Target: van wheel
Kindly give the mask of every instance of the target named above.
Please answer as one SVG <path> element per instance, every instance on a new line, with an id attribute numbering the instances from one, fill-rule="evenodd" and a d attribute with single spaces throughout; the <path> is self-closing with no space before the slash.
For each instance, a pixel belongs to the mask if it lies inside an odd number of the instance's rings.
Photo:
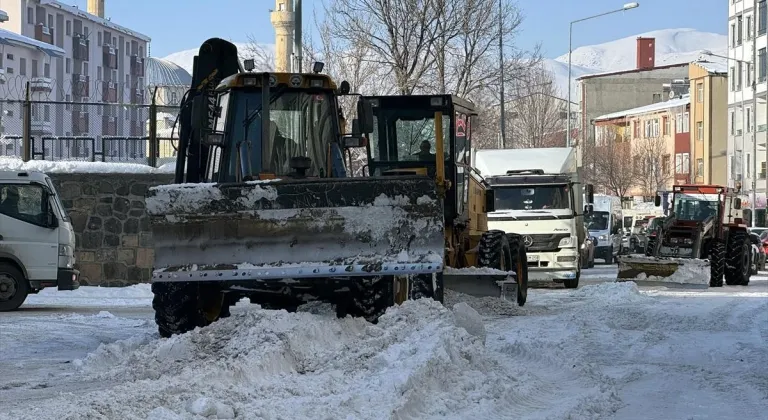
<path id="1" fill-rule="evenodd" d="M 29 286 L 27 280 L 19 269 L 12 265 L 7 263 L 0 263 L 0 312 L 13 311 L 17 309 L 22 305 L 29 293 Z"/>

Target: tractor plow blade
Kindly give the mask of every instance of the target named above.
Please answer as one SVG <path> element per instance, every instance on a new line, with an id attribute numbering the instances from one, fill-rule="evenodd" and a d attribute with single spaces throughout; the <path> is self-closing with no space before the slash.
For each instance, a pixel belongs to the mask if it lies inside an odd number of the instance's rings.
<path id="1" fill-rule="evenodd" d="M 403 177 L 258 181 L 235 184 L 188 184 L 159 186 L 150 189 L 146 199 L 147 210 L 150 215 L 155 254 L 153 281 L 186 281 L 261 280 L 299 278 L 421 274 L 442 272 L 444 248 L 444 215 L 442 202 L 438 199 L 434 181 L 424 177 Z"/>
<path id="2" fill-rule="evenodd" d="M 477 268 L 473 267 L 469 268 L 458 269 L 446 267 L 443 273 L 444 288 L 457 292 L 476 297 L 493 297 L 505 299 L 509 296 L 511 301 L 515 300 L 516 292 L 518 287 L 514 272 L 505 272 L 497 270 L 485 268 Z"/>
<path id="3" fill-rule="evenodd" d="M 652 257 L 640 255 L 619 256 L 617 281 L 632 281 L 639 285 L 691 288 L 708 288 L 710 279 L 710 265 L 709 260 L 660 257 Z"/>

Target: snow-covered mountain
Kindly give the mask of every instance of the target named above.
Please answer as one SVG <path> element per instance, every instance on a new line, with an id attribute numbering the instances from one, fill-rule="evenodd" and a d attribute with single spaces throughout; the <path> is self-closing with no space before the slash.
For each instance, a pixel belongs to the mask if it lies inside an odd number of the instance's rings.
<path id="1" fill-rule="evenodd" d="M 600 44 L 580 47 L 573 50 L 572 55 L 572 93 L 576 99 L 576 86 L 575 79 L 583 75 L 596 73 L 629 70 L 636 67 L 636 37 L 648 37 L 655 38 L 656 60 L 656 66 L 695 61 L 701 57 L 701 50 L 709 50 L 718 55 L 727 55 L 727 35 L 700 31 L 689 28 L 677 28 L 652 31 Z M 568 77 L 568 53 L 554 59 L 545 59 L 545 67 L 553 73 L 556 84 L 563 96 L 567 95 Z M 707 57 L 711 61 L 718 61 L 717 58 Z"/>
<path id="2" fill-rule="evenodd" d="M 164 59 L 172 62 L 187 70 L 191 75 L 193 68 L 193 64 L 194 56 L 198 54 L 199 46 L 194 48 L 177 52 L 164 57 Z M 246 42 L 231 42 L 237 47 L 241 60 L 245 58 L 257 58 L 252 56 L 255 55 L 249 53 L 253 48 L 253 44 Z M 265 52 L 271 56 L 274 51 L 274 44 L 259 44 L 259 47 Z"/>

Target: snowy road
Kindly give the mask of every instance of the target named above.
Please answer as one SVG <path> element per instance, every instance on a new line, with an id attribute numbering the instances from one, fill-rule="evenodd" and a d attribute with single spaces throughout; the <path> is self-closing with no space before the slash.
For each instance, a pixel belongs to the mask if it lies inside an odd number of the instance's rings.
<path id="1" fill-rule="evenodd" d="M 463 302 L 476 309 L 484 318 L 473 317 L 473 311 L 459 304 L 453 311 L 428 301 L 411 302 L 387 314 L 376 327 L 354 319 L 338 320 L 322 305 L 297 314 L 266 311 L 240 303 L 229 318 L 197 332 L 166 340 L 158 340 L 150 306 L 151 296 L 147 285 L 121 289 L 86 288 L 70 293 L 45 292 L 31 297 L 20 312 L 0 314 L 0 419 L 193 419 L 197 418 L 314 419 L 495 419 L 768 419 L 768 278 L 755 276 L 748 287 L 727 287 L 693 292 L 659 288 L 636 288 L 633 283 L 612 283 L 616 266 L 598 266 L 587 271 L 579 290 L 539 289 L 529 291 L 529 302 L 523 309 L 501 301 L 448 294 L 446 307 Z"/>

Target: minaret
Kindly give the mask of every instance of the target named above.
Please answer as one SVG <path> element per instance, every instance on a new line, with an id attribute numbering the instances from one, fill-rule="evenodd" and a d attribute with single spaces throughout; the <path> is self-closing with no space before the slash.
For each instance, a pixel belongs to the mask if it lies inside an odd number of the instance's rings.
<path id="1" fill-rule="evenodd" d="M 276 0 L 276 9 L 271 12 L 270 20 L 275 30 L 275 72 L 291 72 L 291 62 L 293 54 L 293 50 L 295 23 L 294 18 L 293 0 Z"/>

